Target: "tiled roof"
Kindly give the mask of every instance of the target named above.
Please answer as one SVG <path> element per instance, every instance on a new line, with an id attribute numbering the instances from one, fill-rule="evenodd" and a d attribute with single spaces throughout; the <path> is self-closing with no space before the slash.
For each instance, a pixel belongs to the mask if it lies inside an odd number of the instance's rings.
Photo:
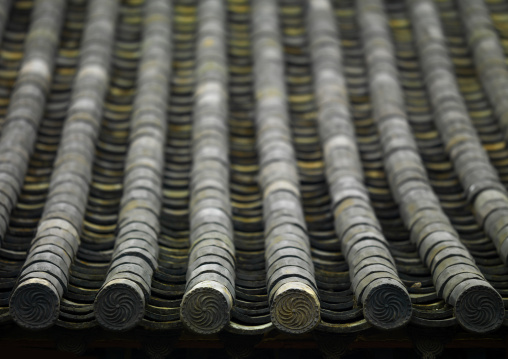
<path id="1" fill-rule="evenodd" d="M 460 327 L 477 334 L 496 331 L 504 324 L 508 290 L 508 149 L 508 71 L 505 52 L 508 36 L 508 0 L 309 0 L 13 0 L 0 3 L 0 323 L 13 321 L 23 328 L 46 329 L 55 326 L 71 329 L 100 327 L 117 332 L 140 327 L 160 331 L 184 328 L 199 335 L 226 332 L 252 336 L 276 329 L 292 335 L 311 332 L 358 333 L 372 327 L 386 331 L 410 325 L 427 328 Z"/>

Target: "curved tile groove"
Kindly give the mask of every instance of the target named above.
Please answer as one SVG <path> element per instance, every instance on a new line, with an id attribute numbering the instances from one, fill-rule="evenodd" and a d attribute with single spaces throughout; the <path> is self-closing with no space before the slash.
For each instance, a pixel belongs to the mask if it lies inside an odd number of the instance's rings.
<path id="1" fill-rule="evenodd" d="M 252 335 L 254 337 L 272 329 L 266 286 L 266 272 L 264 260 L 264 233 L 263 228 L 261 192 L 257 180 L 259 173 L 258 159 L 256 149 L 254 115 L 253 111 L 254 103 L 252 63 L 252 47 L 249 38 L 251 29 L 250 22 L 250 0 L 228 0 L 228 50 L 229 72 L 230 178 L 231 201 L 233 218 L 236 261 L 235 276 L 235 292 L 236 296 L 231 314 L 231 321 L 227 328 L 229 332 Z"/>
<path id="2" fill-rule="evenodd" d="M 6 27 L 10 9 L 11 8 L 12 0 L 4 0 L 0 5 L 0 42 L 2 38 L 3 40 L 3 35 Z"/>
<path id="3" fill-rule="evenodd" d="M 189 246 L 189 181 L 191 166 L 191 157 L 192 107 L 195 77 L 195 55 L 196 5 L 194 0 L 178 0 L 173 2 L 172 59 L 172 67 L 170 80 L 171 90 L 169 96 L 167 112 L 168 124 L 165 145 L 165 161 L 163 175 L 162 206 L 159 220 L 161 228 L 158 240 L 159 248 L 158 266 L 154 273 L 151 285 L 151 294 L 147 302 L 145 313 L 141 326 L 151 330 L 168 330 L 181 328 L 180 307 L 185 288 Z"/>

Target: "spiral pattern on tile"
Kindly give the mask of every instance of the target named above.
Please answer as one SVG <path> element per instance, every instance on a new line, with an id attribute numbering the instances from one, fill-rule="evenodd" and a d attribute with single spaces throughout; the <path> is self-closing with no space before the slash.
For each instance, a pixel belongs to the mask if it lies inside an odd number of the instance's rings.
<path id="1" fill-rule="evenodd" d="M 155 337 L 148 340 L 143 341 L 142 345 L 145 352 L 150 359 L 163 359 L 168 358 L 173 350 L 173 341 L 167 338 Z"/>
<path id="2" fill-rule="evenodd" d="M 220 291 L 213 288 L 205 287 L 200 288 L 196 288 L 184 296 L 181 307 L 181 318 L 185 326 L 197 333 L 202 334 L 211 334 L 219 332 L 223 327 L 229 323 L 230 313 L 230 307 L 225 297 Z"/>
<path id="3" fill-rule="evenodd" d="M 74 354 L 78 356 L 84 355 L 87 349 L 87 341 L 83 338 L 82 334 L 78 332 L 78 333 L 67 334 L 60 337 L 56 344 L 57 350 Z"/>
<path id="4" fill-rule="evenodd" d="M 291 288 L 276 296 L 271 307 L 271 315 L 272 321 L 277 328 L 282 331 L 297 334 L 305 333 L 311 330 L 318 324 L 320 307 L 318 301 L 307 292 L 296 288 Z"/>
<path id="5" fill-rule="evenodd" d="M 442 342 L 434 338 L 427 338 L 423 336 L 414 341 L 414 344 L 422 359 L 430 359 L 438 357 L 442 352 L 444 348 Z"/>
<path id="6" fill-rule="evenodd" d="M 144 298 L 140 297 L 140 293 L 131 286 L 121 283 L 116 283 L 104 287 L 95 300 L 95 308 L 96 318 L 100 325 L 109 330 L 128 330 L 135 326 L 141 319 L 144 313 Z"/>
<path id="7" fill-rule="evenodd" d="M 462 293 L 457 300 L 455 308 L 455 315 L 460 325 L 470 332 L 484 333 L 498 329 L 501 325 L 504 319 L 504 307 L 503 302 L 500 296 L 493 295 L 494 289 L 484 286 L 473 286 Z"/>
<path id="8" fill-rule="evenodd" d="M 410 299 L 405 291 L 401 287 L 391 284 L 386 283 L 374 288 L 369 294 L 364 303 L 364 313 L 365 317 L 373 326 L 385 329 L 393 329 L 404 325 L 408 323 L 411 317 L 412 307 Z"/>
<path id="9" fill-rule="evenodd" d="M 59 298 L 56 292 L 50 288 L 50 283 L 45 284 L 46 280 L 40 280 L 36 282 L 28 281 L 18 287 L 13 294 L 10 300 L 11 315 L 16 323 L 22 327 L 37 330 L 45 329 L 54 325 L 58 317 L 59 309 Z"/>

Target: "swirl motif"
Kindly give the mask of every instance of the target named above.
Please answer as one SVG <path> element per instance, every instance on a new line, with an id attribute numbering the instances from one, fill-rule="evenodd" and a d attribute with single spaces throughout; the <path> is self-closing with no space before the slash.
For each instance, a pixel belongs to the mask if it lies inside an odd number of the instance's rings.
<path id="1" fill-rule="evenodd" d="M 57 341 L 57 349 L 60 351 L 72 353 L 79 356 L 85 354 L 87 347 L 87 342 L 84 335 L 78 332 L 70 334 L 65 334 L 59 337 Z"/>
<path id="2" fill-rule="evenodd" d="M 142 345 L 145 351 L 149 358 L 154 359 L 163 359 L 168 358 L 173 350 L 173 345 L 175 340 L 171 340 L 169 337 L 156 337 L 143 340 Z"/>
<path id="3" fill-rule="evenodd" d="M 103 288 L 98 295 L 96 299 L 94 308 L 96 318 L 101 326 L 107 329 L 121 331 L 129 330 L 138 324 L 144 314 L 144 300 L 134 288 L 125 284 L 117 283 Z"/>
<path id="4" fill-rule="evenodd" d="M 320 319 L 320 309 L 319 302 L 309 292 L 296 288 L 290 288 L 275 297 L 271 310 L 271 318 L 274 325 L 281 331 L 292 334 L 301 334 L 311 331 L 318 323 Z"/>
<path id="5" fill-rule="evenodd" d="M 402 326 L 408 323 L 411 317 L 412 311 L 412 307 L 410 297 L 404 289 L 394 284 L 384 283 L 372 289 L 368 296 L 364 302 L 364 315 L 367 321 L 375 327 L 384 330 L 394 329 Z"/>
<path id="6" fill-rule="evenodd" d="M 37 330 L 49 328 L 56 322 L 59 312 L 59 298 L 56 293 L 47 285 L 45 285 L 43 280 L 36 282 L 29 282 L 24 283 L 17 288 L 10 299 L 10 309 L 11 315 L 16 323 L 24 328 Z"/>
<path id="7" fill-rule="evenodd" d="M 255 346 L 260 343 L 264 336 L 263 334 L 245 335 L 234 333 L 230 333 L 226 331 L 221 333 L 220 338 L 224 344 L 224 348 L 229 357 L 229 358 L 240 359 L 247 359 L 253 356 Z"/>
<path id="8" fill-rule="evenodd" d="M 455 315 L 460 325 L 469 331 L 477 333 L 486 333 L 497 329 L 501 326 L 504 319 L 505 312 L 502 299 L 495 290 L 485 286 L 475 286 L 468 289 L 460 295 L 456 302 L 455 311 Z"/>
<path id="9" fill-rule="evenodd" d="M 194 289 L 185 296 L 181 305 L 181 318 L 184 324 L 191 330 L 200 334 L 211 334 L 219 332 L 223 327 L 229 323 L 230 319 L 230 307 L 224 295 L 217 289 L 206 287 L 202 287 Z"/>
<path id="10" fill-rule="evenodd" d="M 340 334 L 317 331 L 313 332 L 315 341 L 317 342 L 318 348 L 324 358 L 327 359 L 342 358 L 346 354 L 349 349 L 351 344 L 356 340 L 357 334 Z"/>
<path id="11" fill-rule="evenodd" d="M 244 340 L 240 339 L 236 341 L 231 341 L 225 342 L 225 350 L 230 358 L 241 359 L 247 359 L 252 357 L 254 350 L 254 344 Z"/>
<path id="12" fill-rule="evenodd" d="M 412 339 L 415 346 L 417 351 L 422 359 L 433 359 L 438 357 L 444 350 L 444 346 L 442 342 L 437 338 L 428 337 L 422 336 Z"/>

